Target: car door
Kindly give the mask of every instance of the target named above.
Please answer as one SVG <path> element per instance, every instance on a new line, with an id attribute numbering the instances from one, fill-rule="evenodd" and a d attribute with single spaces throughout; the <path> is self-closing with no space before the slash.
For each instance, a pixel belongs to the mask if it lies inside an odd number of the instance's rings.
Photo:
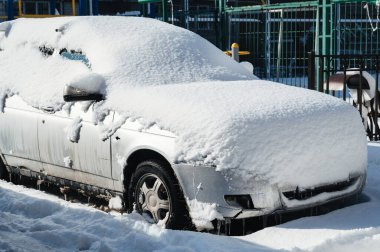
<path id="1" fill-rule="evenodd" d="M 99 126 L 95 125 L 92 121 L 94 115 L 93 104 L 88 106 L 86 102 L 77 102 L 68 110 L 63 110 L 54 114 L 46 112 L 40 116 L 38 122 L 40 153 L 44 171 L 52 176 L 64 178 L 81 183 L 93 185 L 113 190 L 112 172 L 110 158 L 110 139 L 103 141 L 100 136 Z M 105 122 L 112 122 L 112 114 L 105 117 Z"/>
<path id="2" fill-rule="evenodd" d="M 3 112 L 0 112 L 0 151 L 8 165 L 16 167 L 25 167 L 38 172 L 41 170 L 41 166 L 39 153 L 37 120 L 40 115 L 40 111 L 26 104 L 19 96 L 15 95 L 6 99 L 5 107 Z"/>

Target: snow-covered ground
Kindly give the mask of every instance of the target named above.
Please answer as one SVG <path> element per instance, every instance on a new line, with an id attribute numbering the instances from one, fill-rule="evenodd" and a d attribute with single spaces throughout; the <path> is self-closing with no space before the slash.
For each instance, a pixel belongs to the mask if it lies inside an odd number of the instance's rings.
<path id="1" fill-rule="evenodd" d="M 227 237 L 195 232 L 165 230 L 156 225 L 147 224 L 138 214 L 123 215 L 114 212 L 105 213 L 82 204 L 67 202 L 47 193 L 0 181 L 0 251 L 76 251 L 80 250 L 95 251 L 272 251 L 276 250 L 295 251 L 379 251 L 380 245 L 380 144 L 369 144 L 369 165 L 367 185 L 361 198 L 363 203 L 337 210 L 325 215 L 313 217 L 306 217 L 280 225 L 274 227 L 270 227 L 249 235 L 241 237 Z"/>

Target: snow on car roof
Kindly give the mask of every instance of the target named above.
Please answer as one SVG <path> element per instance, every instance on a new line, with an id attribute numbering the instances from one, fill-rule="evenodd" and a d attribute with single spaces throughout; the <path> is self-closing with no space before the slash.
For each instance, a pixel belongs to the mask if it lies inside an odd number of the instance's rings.
<path id="1" fill-rule="evenodd" d="M 187 162 L 214 165 L 220 170 L 247 178 L 264 179 L 280 184 L 316 185 L 321 181 L 345 180 L 349 173 L 360 172 L 366 165 L 366 139 L 359 115 L 350 105 L 323 94 L 270 82 L 259 80 L 243 67 L 226 56 L 213 45 L 192 32 L 152 19 L 129 17 L 78 17 L 11 21 L 7 32 L 0 33 L 0 71 L 1 75 L 0 98 L 16 92 L 28 103 L 36 107 L 51 106 L 58 108 L 63 106 L 62 89 L 74 81 L 78 88 L 78 80 L 85 80 L 87 76 L 103 78 L 106 85 L 106 101 L 97 105 L 97 110 L 117 110 L 126 118 L 139 118 L 147 125 L 155 124 L 176 134 L 176 154 L 171 162 Z M 85 62 L 62 57 L 59 53 L 62 49 L 85 56 Z M 325 159 L 315 159 L 315 152 Z M 87 86 L 89 81 L 83 81 L 83 87 Z M 337 140 L 341 133 L 345 136 Z"/>
<path id="2" fill-rule="evenodd" d="M 2 77 L 2 88 L 13 90 L 18 86 L 25 92 L 25 85 L 32 86 L 39 85 L 40 98 L 45 97 L 46 103 L 56 103 L 61 97 L 62 87 L 78 76 L 85 75 L 91 72 L 102 75 L 106 80 L 108 86 L 120 85 L 128 87 L 139 87 L 143 86 L 218 80 L 247 80 L 255 78 L 249 71 L 228 57 L 206 40 L 196 34 L 184 29 L 152 19 L 132 17 L 66 17 L 62 18 L 36 19 L 18 19 L 14 21 L 2 23 L 5 32 L 0 32 L 0 45 L 2 57 L 0 64 L 1 71 L 10 74 Z M 82 54 L 88 62 L 70 61 L 58 54 L 63 50 Z M 29 102 L 38 108 L 45 104 L 30 98 Z M 34 97 L 33 93 L 26 92 L 26 97 Z"/>
<path id="3" fill-rule="evenodd" d="M 228 57 L 206 40 L 187 30 L 152 19 L 132 17 L 75 17 L 73 18 L 64 18 L 25 20 L 20 19 L 12 22 L 10 30 L 7 37 L 2 44 L 4 49 L 27 43 L 35 47 L 45 46 L 56 49 L 67 49 L 81 51 L 86 55 L 90 62 L 93 71 L 110 77 L 115 82 L 120 81 L 126 84 L 136 86 L 198 81 L 252 79 L 252 74 L 233 60 L 226 60 Z"/>

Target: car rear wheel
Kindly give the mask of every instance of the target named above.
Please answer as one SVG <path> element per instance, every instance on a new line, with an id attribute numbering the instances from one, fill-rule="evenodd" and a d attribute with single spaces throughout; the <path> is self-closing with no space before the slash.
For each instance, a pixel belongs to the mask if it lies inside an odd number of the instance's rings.
<path id="1" fill-rule="evenodd" d="M 133 201 L 130 205 L 134 205 L 136 210 L 141 214 L 149 221 L 160 225 L 167 228 L 176 229 L 190 229 L 189 221 L 191 223 L 180 188 L 176 179 L 171 172 L 170 167 L 166 167 L 162 162 L 152 160 L 143 162 L 138 165 L 136 170 L 132 177 L 131 185 L 129 191 L 129 199 Z"/>
<path id="2" fill-rule="evenodd" d="M 1 159 L 0 157 L 0 180 L 7 180 L 9 177 L 8 172 L 6 168 Z"/>

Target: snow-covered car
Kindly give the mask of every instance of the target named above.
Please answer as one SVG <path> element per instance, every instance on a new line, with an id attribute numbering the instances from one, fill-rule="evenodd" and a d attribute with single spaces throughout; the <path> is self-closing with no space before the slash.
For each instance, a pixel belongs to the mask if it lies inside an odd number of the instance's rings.
<path id="1" fill-rule="evenodd" d="M 234 61 L 210 43 L 190 31 L 151 19 L 128 17 L 67 17 L 47 19 L 23 19 L 0 23 L 0 177 L 6 178 L 8 173 L 33 177 L 60 185 L 115 197 L 110 201 L 115 203 L 118 195 L 124 200 L 124 207 L 130 211 L 134 208 L 155 222 L 170 228 L 186 228 L 192 222 L 199 229 L 212 229 L 214 220 L 226 220 L 252 217 L 310 207 L 360 193 L 365 183 L 367 164 L 367 141 L 358 111 L 347 103 L 321 93 L 258 79 L 241 64 Z"/>

